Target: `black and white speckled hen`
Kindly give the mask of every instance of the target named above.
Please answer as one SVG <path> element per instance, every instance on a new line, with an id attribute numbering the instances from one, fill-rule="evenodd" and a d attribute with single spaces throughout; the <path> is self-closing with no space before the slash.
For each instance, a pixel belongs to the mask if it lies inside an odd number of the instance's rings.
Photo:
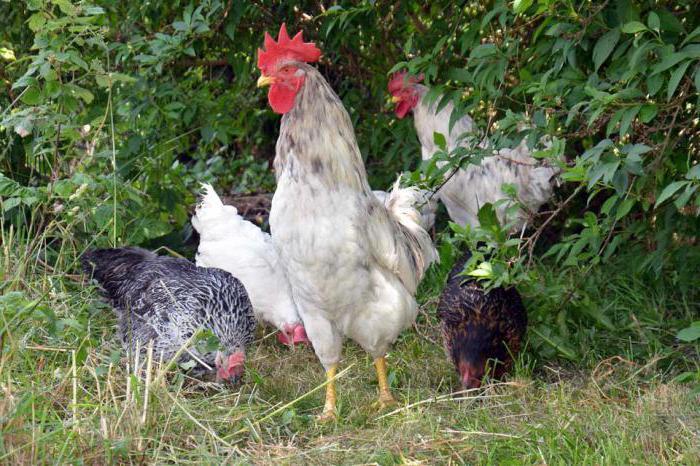
<path id="1" fill-rule="evenodd" d="M 460 274 L 472 254 L 467 253 L 458 260 L 451 271 L 446 286 L 441 295 L 438 307 L 438 314 L 441 324 L 444 344 L 447 352 L 458 372 L 464 388 L 478 388 L 486 374 L 494 378 L 500 378 L 512 365 L 513 359 L 519 352 L 527 324 L 527 315 L 520 296 L 516 289 L 499 287 L 486 292 L 475 279 Z"/>
<path id="2" fill-rule="evenodd" d="M 227 272 L 219 269 L 198 267 L 186 260 L 158 255 L 140 248 L 94 249 L 85 253 L 81 259 L 84 271 L 98 282 L 117 313 L 120 339 L 127 350 L 134 351 L 137 347 L 144 351 L 153 341 L 154 357 L 168 362 L 199 329 L 211 331 L 219 340 L 222 351 L 201 354 L 194 348 L 188 349 L 180 361 L 194 360 L 196 365 L 192 372 L 196 375 L 206 375 L 216 367 L 216 380 L 236 383 L 243 373 L 246 347 L 253 341 L 256 322 L 248 295 L 240 281 Z"/>

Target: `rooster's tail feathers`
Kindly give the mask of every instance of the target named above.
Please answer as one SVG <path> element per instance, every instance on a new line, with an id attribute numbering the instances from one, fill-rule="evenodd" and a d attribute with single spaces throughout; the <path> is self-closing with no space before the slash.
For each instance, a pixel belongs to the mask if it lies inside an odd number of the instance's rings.
<path id="1" fill-rule="evenodd" d="M 423 220 L 417 206 L 426 201 L 424 193 L 415 187 L 400 188 L 400 176 L 395 183 L 391 192 L 386 200 L 385 205 L 389 213 L 405 230 L 406 236 L 409 240 L 408 244 L 417 270 L 418 283 L 430 264 L 438 259 L 437 253 L 429 234 L 423 225 Z"/>
<path id="2" fill-rule="evenodd" d="M 209 184 L 203 182 L 202 187 L 202 192 L 195 210 L 195 214 L 192 218 L 192 225 L 201 235 L 203 224 L 202 223 L 212 220 L 216 221 L 238 215 L 236 208 L 234 206 L 224 205 L 221 199 L 218 195 L 213 187 Z"/>
<path id="3" fill-rule="evenodd" d="M 207 183 L 202 183 L 202 192 L 199 203 L 198 208 L 209 207 L 222 207 L 223 203 L 217 194 L 213 186 Z"/>

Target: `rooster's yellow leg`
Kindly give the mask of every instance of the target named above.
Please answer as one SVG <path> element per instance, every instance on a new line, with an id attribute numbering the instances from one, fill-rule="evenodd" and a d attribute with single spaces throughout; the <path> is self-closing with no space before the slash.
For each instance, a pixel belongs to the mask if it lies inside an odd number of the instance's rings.
<path id="1" fill-rule="evenodd" d="M 335 407 L 336 409 L 336 397 L 335 378 L 337 367 L 337 365 L 332 365 L 326 373 L 326 378 L 327 382 L 326 389 L 326 398 L 323 413 L 319 416 L 319 420 L 322 421 L 333 420 L 336 416 Z"/>
<path id="2" fill-rule="evenodd" d="M 379 404 L 381 408 L 397 404 L 391 393 L 388 385 L 387 374 L 386 361 L 384 357 L 378 357 L 374 362 L 378 379 L 379 391 Z"/>

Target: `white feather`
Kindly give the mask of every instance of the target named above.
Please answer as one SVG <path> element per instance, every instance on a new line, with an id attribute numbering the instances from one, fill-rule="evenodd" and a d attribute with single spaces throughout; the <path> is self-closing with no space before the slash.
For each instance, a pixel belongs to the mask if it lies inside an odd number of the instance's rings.
<path id="1" fill-rule="evenodd" d="M 192 219 L 192 224 L 201 236 L 196 258 L 197 265 L 207 267 L 215 267 L 228 271 L 242 282 L 247 291 L 257 318 L 283 331 L 285 324 L 299 324 L 301 320 L 292 296 L 290 285 L 270 236 L 255 225 L 239 216 L 235 207 L 223 204 L 211 185 L 203 184 L 204 193 Z"/>
<path id="2" fill-rule="evenodd" d="M 418 190 L 419 194 L 411 198 L 415 200 L 414 206 L 420 214 L 421 218 L 421 225 L 426 231 L 431 229 L 434 226 L 435 222 L 437 207 L 437 196 L 432 196 L 432 192 L 427 190 Z M 372 192 L 379 201 L 386 206 L 389 199 L 390 193 L 380 190 L 373 190 Z"/>

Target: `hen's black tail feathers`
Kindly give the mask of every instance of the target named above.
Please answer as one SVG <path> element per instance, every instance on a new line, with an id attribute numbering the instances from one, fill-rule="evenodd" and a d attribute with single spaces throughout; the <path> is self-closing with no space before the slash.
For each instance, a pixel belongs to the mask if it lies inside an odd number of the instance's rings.
<path id="1" fill-rule="evenodd" d="M 122 288 L 126 282 L 132 280 L 132 276 L 133 268 L 145 261 L 157 258 L 158 256 L 152 252 L 140 248 L 132 247 L 125 248 L 103 249 L 97 249 L 88 251 L 82 255 L 81 262 L 84 273 L 94 278 L 104 290 L 108 298 L 115 299 L 122 294 Z"/>

